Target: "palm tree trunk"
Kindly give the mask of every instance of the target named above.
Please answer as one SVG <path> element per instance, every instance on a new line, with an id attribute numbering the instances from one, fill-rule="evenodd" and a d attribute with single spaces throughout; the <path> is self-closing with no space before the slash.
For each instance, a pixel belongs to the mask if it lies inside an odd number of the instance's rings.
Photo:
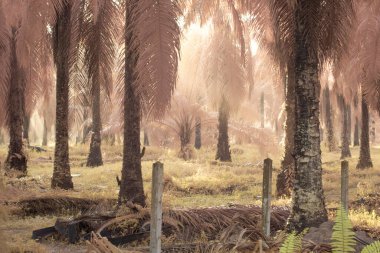
<path id="1" fill-rule="evenodd" d="M 27 172 L 27 159 L 23 151 L 23 141 L 22 137 L 23 131 L 24 107 L 25 81 L 23 70 L 20 67 L 17 59 L 16 50 L 17 39 L 16 37 L 17 29 L 12 27 L 12 36 L 10 40 L 11 57 L 10 62 L 10 83 L 8 99 L 8 109 L 7 107 L 9 118 L 8 120 L 10 141 L 9 146 L 8 155 L 5 164 L 5 168 L 7 176 L 26 176 Z"/>
<path id="2" fill-rule="evenodd" d="M 330 97 L 330 93 L 329 88 L 326 88 L 323 93 L 325 94 L 323 94 L 325 105 L 325 120 L 327 136 L 327 144 L 329 152 L 335 151 L 337 149 L 335 137 L 334 132 L 333 120 L 332 113 L 332 109 Z"/>
<path id="3" fill-rule="evenodd" d="M 356 167 L 358 169 L 362 169 L 374 167 L 373 166 L 371 159 L 370 151 L 369 134 L 369 115 L 368 106 L 363 96 L 362 97 L 362 124 L 361 131 L 360 148 L 360 152 L 359 159 L 358 163 Z"/>
<path id="4" fill-rule="evenodd" d="M 295 12 L 295 21 L 296 25 L 295 30 L 295 92 L 296 96 L 295 111 L 295 134 L 294 145 L 295 168 L 292 207 L 287 229 L 301 232 L 304 228 L 317 226 L 328 220 L 322 185 L 322 177 L 319 120 L 319 108 L 320 86 L 318 75 L 318 57 L 315 50 L 311 50 L 309 42 L 306 38 L 308 30 L 303 22 L 304 12 L 307 7 L 307 0 L 299 0 Z"/>
<path id="5" fill-rule="evenodd" d="M 24 115 L 23 130 L 23 139 L 25 139 L 26 140 L 28 145 L 29 145 L 29 134 L 30 120 L 30 116 L 26 114 Z"/>
<path id="6" fill-rule="evenodd" d="M 294 164 L 294 159 L 293 155 L 294 149 L 295 119 L 295 75 L 294 62 L 290 60 L 287 67 L 288 77 L 287 83 L 283 84 L 286 86 L 286 92 L 285 103 L 286 117 L 285 130 L 286 134 L 285 139 L 285 151 L 284 158 L 281 164 L 281 172 L 277 175 L 276 190 L 276 194 L 278 197 L 283 196 L 290 196 L 293 186 Z"/>
<path id="7" fill-rule="evenodd" d="M 354 141 L 353 145 L 355 146 L 359 146 L 359 126 L 358 119 L 359 118 L 355 117 L 355 122 L 354 137 Z"/>
<path id="8" fill-rule="evenodd" d="M 145 199 L 143 185 L 141 166 L 140 139 L 140 125 L 141 117 L 140 98 L 136 93 L 135 89 L 136 85 L 136 68 L 138 56 L 137 51 L 133 42 L 136 40 L 134 21 L 137 10 L 137 6 L 138 0 L 132 0 L 127 4 L 126 11 L 126 22 L 125 43 L 126 47 L 125 52 L 125 70 L 124 105 L 124 131 L 123 154 L 122 175 L 119 194 L 119 203 L 131 202 L 145 207 Z"/>
<path id="9" fill-rule="evenodd" d="M 146 129 L 144 129 L 144 146 L 149 146 L 150 145 L 148 133 Z"/>
<path id="10" fill-rule="evenodd" d="M 47 146 L 47 138 L 48 130 L 46 120 L 44 117 L 43 133 L 43 137 L 42 146 Z"/>
<path id="11" fill-rule="evenodd" d="M 347 104 L 347 123 L 348 127 L 347 129 L 348 139 L 348 143 L 350 147 L 352 144 L 352 120 L 351 109 L 351 105 L 349 104 Z"/>
<path id="12" fill-rule="evenodd" d="M 65 2 L 61 13 L 58 14 L 55 29 L 55 61 L 57 69 L 56 96 L 56 131 L 55 142 L 54 165 L 54 170 L 51 185 L 52 188 L 70 189 L 74 188 L 70 171 L 69 156 L 69 135 L 68 131 L 69 123 L 68 125 L 69 102 L 69 57 L 71 30 L 71 5 L 69 2 Z"/>
<path id="13" fill-rule="evenodd" d="M 101 126 L 100 103 L 100 94 L 99 71 L 99 67 L 97 73 L 93 75 L 92 80 L 92 132 L 90 146 L 90 150 L 87 161 L 87 167 L 95 167 L 103 165 L 101 147 L 101 130 L 102 126 Z"/>
<path id="14" fill-rule="evenodd" d="M 194 145 L 195 149 L 200 149 L 202 145 L 201 136 L 201 122 L 200 118 L 196 118 L 195 133 L 195 143 Z"/>
<path id="15" fill-rule="evenodd" d="M 84 123 L 82 131 L 82 144 L 85 144 L 86 143 L 86 139 L 89 132 L 91 128 L 89 127 L 88 127 L 87 123 L 84 122 L 88 119 L 88 113 L 87 109 L 88 110 L 86 106 L 85 107 L 83 111 L 83 121 Z"/>
<path id="16" fill-rule="evenodd" d="M 342 99 L 341 109 L 342 115 L 342 134 L 341 132 L 342 139 L 341 158 L 342 159 L 349 157 L 351 157 L 351 154 L 349 144 L 349 122 L 348 124 L 349 119 L 348 105 L 346 104 L 344 99 Z"/>
<path id="17" fill-rule="evenodd" d="M 218 123 L 218 142 L 217 147 L 216 160 L 225 161 L 231 161 L 231 154 L 230 150 L 228 132 L 229 110 L 229 106 L 227 100 L 223 97 L 219 108 Z"/>

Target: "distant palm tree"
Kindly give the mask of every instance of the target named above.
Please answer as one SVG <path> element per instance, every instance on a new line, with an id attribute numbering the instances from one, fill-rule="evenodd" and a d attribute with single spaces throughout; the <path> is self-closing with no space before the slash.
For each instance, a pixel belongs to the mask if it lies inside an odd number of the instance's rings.
<path id="1" fill-rule="evenodd" d="M 350 46 L 350 65 L 348 79 L 354 85 L 360 86 L 362 95 L 361 110 L 361 123 L 360 146 L 360 151 L 359 160 L 357 165 L 357 169 L 363 169 L 373 167 L 370 151 L 369 132 L 369 107 L 370 107 L 380 112 L 380 98 L 379 94 L 380 84 L 379 78 L 380 74 L 380 18 L 378 14 L 380 10 L 380 3 L 377 1 L 357 1 L 355 7 L 358 11 Z"/>
<path id="2" fill-rule="evenodd" d="M 92 133 L 91 137 L 90 150 L 87 161 L 87 166 L 92 167 L 103 165 L 101 147 L 101 131 L 102 127 L 101 118 L 101 87 L 105 92 L 106 96 L 110 98 L 112 83 L 112 69 L 115 56 L 115 40 L 117 33 L 117 28 L 116 24 L 118 7 L 113 0 L 92 0 L 90 3 L 91 8 L 85 8 L 87 11 L 85 21 L 84 36 L 85 57 L 84 61 L 88 68 L 88 77 L 91 81 L 92 126 Z"/>
<path id="3" fill-rule="evenodd" d="M 10 141 L 8 155 L 5 164 L 5 168 L 8 173 L 14 170 L 18 172 L 22 175 L 26 175 L 27 171 L 27 159 L 23 150 L 23 143 L 22 132 L 24 116 L 25 92 L 26 81 L 25 70 L 20 65 L 20 63 L 16 54 L 17 39 L 19 28 L 13 27 L 12 26 L 11 31 L 9 47 L 10 52 L 9 69 L 10 68 L 7 104 L 8 121 Z"/>
<path id="4" fill-rule="evenodd" d="M 16 171 L 18 176 L 24 176 L 27 172 L 27 160 L 24 153 L 23 142 L 23 127 L 26 134 L 28 125 L 24 123 L 25 115 L 29 115 L 35 106 L 39 91 L 44 87 L 45 83 L 41 83 L 36 80 L 42 79 L 42 74 L 38 73 L 42 68 L 42 62 L 46 54 L 36 55 L 36 51 L 40 48 L 41 41 L 46 33 L 46 23 L 45 10 L 40 8 L 40 1 L 26 2 L 18 0 L 12 1 L 0 1 L 1 10 L 7 10 L 7 12 L 0 11 L 0 53 L 2 56 L 0 62 L 0 68 L 2 72 L 0 83 L 1 90 L 0 99 L 3 103 L 0 110 L 1 126 L 5 123 L 8 126 L 10 139 L 9 151 L 5 165 L 8 175 L 11 170 Z"/>

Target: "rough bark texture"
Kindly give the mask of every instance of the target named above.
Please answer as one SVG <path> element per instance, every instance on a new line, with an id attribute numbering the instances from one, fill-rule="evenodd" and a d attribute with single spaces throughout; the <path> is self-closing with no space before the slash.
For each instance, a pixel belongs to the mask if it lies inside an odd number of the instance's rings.
<path id="1" fill-rule="evenodd" d="M 373 166 L 371 159 L 370 151 L 369 134 L 369 115 L 368 106 L 363 96 L 362 101 L 362 126 L 361 131 L 360 148 L 360 152 L 359 159 L 358 163 L 356 167 L 358 169 L 362 169 L 374 167 Z"/>
<path id="2" fill-rule="evenodd" d="M 48 130 L 46 120 L 44 117 L 43 133 L 42 147 L 43 146 L 47 146 L 47 138 Z"/>
<path id="3" fill-rule="evenodd" d="M 195 142 L 194 146 L 196 149 L 200 149 L 202 145 L 201 134 L 201 121 L 198 117 L 196 120 L 195 131 Z"/>
<path id="4" fill-rule="evenodd" d="M 92 131 L 91 136 L 90 149 L 87 161 L 87 166 L 92 167 L 103 166 L 101 147 L 101 132 L 102 124 L 101 126 L 100 103 L 100 93 L 99 70 L 99 62 L 97 62 L 97 69 L 96 73 L 92 77 Z"/>
<path id="5" fill-rule="evenodd" d="M 8 99 L 8 121 L 10 141 L 7 158 L 5 162 L 5 171 L 8 176 L 26 176 L 27 172 L 27 159 L 23 151 L 23 140 L 22 136 L 23 132 L 24 107 L 25 83 L 24 72 L 20 67 L 16 57 L 17 29 L 12 27 L 12 35 L 10 39 L 10 47 L 11 51 L 10 60 L 10 83 Z"/>
<path id="6" fill-rule="evenodd" d="M 354 137 L 354 141 L 353 145 L 355 146 L 359 146 L 359 126 L 358 119 L 359 118 L 355 117 L 355 122 Z"/>
<path id="7" fill-rule="evenodd" d="M 135 15 L 137 11 L 137 7 L 136 7 L 138 0 L 130 0 L 126 7 L 126 25 L 127 23 L 125 42 L 126 46 L 125 53 L 125 71 L 124 104 L 124 133 L 123 154 L 122 175 L 119 194 L 119 203 L 131 202 L 145 207 L 145 198 L 144 194 L 141 167 L 140 140 L 140 123 L 141 117 L 140 100 L 135 91 L 136 74 L 135 72 L 138 56 L 137 51 L 132 42 L 137 38 L 133 28 L 135 19 Z"/>
<path id="8" fill-rule="evenodd" d="M 281 163 L 281 172 L 278 174 L 276 184 L 276 194 L 278 197 L 283 196 L 290 196 L 293 187 L 294 165 L 295 161 L 293 156 L 294 150 L 295 119 L 295 95 L 294 62 L 290 60 L 287 67 L 288 76 L 288 80 L 285 84 L 286 88 L 285 107 L 286 112 L 285 133 L 286 131 L 285 140 L 285 152 L 283 161 Z"/>
<path id="9" fill-rule="evenodd" d="M 265 117 L 264 112 L 265 114 L 265 110 L 264 105 L 265 107 L 264 100 L 264 94 L 262 91 L 260 101 L 260 107 L 261 123 L 261 128 L 264 128 L 265 124 Z"/>
<path id="10" fill-rule="evenodd" d="M 341 135 L 342 141 L 341 155 L 340 158 L 343 159 L 349 157 L 351 157 L 350 145 L 349 141 L 349 137 L 348 114 L 348 106 L 345 101 L 343 97 L 341 97 L 340 100 L 340 105 L 342 117 L 342 131 Z"/>
<path id="11" fill-rule="evenodd" d="M 69 156 L 69 135 L 68 131 L 69 95 L 69 55 L 71 31 L 71 5 L 66 1 L 62 10 L 58 15 L 55 28 L 54 54 L 57 71 L 56 94 L 56 131 L 55 142 L 54 165 L 54 170 L 51 184 L 52 188 L 70 189 L 74 188 L 70 171 Z"/>
<path id="12" fill-rule="evenodd" d="M 324 89 L 323 94 L 325 105 L 325 115 L 326 135 L 327 145 L 329 152 L 335 151 L 337 149 L 337 145 L 334 134 L 334 129 L 333 122 L 332 111 L 329 88 L 325 88 L 327 89 Z"/>
<path id="13" fill-rule="evenodd" d="M 219 108 L 218 123 L 218 140 L 217 147 L 216 160 L 225 161 L 231 161 L 231 155 L 229 143 L 228 131 L 229 111 L 229 107 L 228 103 L 225 98 L 222 98 L 221 103 Z"/>
<path id="14" fill-rule="evenodd" d="M 295 21 L 296 25 L 295 30 L 295 92 L 296 96 L 295 117 L 295 145 L 294 149 L 295 159 L 295 173 L 292 203 L 292 208 L 287 229 L 301 232 L 304 228 L 313 227 L 317 227 L 328 219 L 322 185 L 321 151 L 320 147 L 319 116 L 319 107 L 320 85 L 318 77 L 318 61 L 317 54 L 310 47 L 306 38 L 307 34 L 305 25 L 302 21 L 308 0 L 299 0 L 295 12 Z"/>

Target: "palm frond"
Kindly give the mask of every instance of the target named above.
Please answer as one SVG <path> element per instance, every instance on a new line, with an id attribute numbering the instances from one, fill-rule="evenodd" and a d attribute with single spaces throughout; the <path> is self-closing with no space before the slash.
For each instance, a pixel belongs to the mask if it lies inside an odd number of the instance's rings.
<path id="1" fill-rule="evenodd" d="M 92 0 L 90 3 L 92 8 L 87 8 L 87 12 L 85 18 L 86 22 L 84 32 L 85 62 L 88 66 L 89 76 L 92 82 L 100 82 L 100 86 L 105 90 L 105 94 L 109 97 L 112 92 L 112 87 L 113 81 L 112 72 L 114 64 L 115 50 L 115 42 L 118 32 L 115 18 L 118 10 L 113 0 L 104 0 L 100 1 L 96 0 Z"/>
<path id="2" fill-rule="evenodd" d="M 231 37 L 229 29 L 227 25 L 223 30 L 221 27 L 215 27 L 211 40 L 207 48 L 204 62 L 202 67 L 204 79 L 206 83 L 208 96 L 214 108 L 218 107 L 223 96 L 227 98 L 228 102 L 231 107 L 232 111 L 236 111 L 238 108 L 245 94 L 245 71 L 243 66 L 241 63 L 239 55 L 239 50 Z"/>
<path id="3" fill-rule="evenodd" d="M 179 7 L 177 1 L 165 0 L 145 0 L 139 2 L 139 9 L 140 13 L 138 22 L 139 58 L 137 65 L 138 81 L 137 91 L 142 95 L 142 104 L 147 114 L 156 117 L 162 116 L 162 112 L 166 110 L 170 104 L 170 99 L 176 85 L 177 79 L 177 75 L 178 61 L 180 49 L 180 30 L 178 24 L 178 17 L 180 13 Z"/>

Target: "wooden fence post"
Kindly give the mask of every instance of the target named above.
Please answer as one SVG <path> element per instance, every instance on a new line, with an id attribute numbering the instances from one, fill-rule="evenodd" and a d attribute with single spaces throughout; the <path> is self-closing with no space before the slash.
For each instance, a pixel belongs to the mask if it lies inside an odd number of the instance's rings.
<path id="1" fill-rule="evenodd" d="M 153 163 L 152 176 L 152 187 L 151 212 L 150 235 L 150 253 L 161 253 L 161 244 L 162 222 L 162 204 L 163 182 L 163 164 L 159 162 Z"/>
<path id="2" fill-rule="evenodd" d="M 346 212 L 348 212 L 348 193 L 349 189 L 348 184 L 349 178 L 348 173 L 349 165 L 348 161 L 345 160 L 341 162 L 341 203 L 345 209 Z"/>
<path id="3" fill-rule="evenodd" d="M 270 236 L 270 222 L 271 206 L 271 202 L 272 180 L 272 160 L 268 158 L 264 160 L 263 182 L 262 201 L 262 226 L 264 235 L 269 236 Z"/>

